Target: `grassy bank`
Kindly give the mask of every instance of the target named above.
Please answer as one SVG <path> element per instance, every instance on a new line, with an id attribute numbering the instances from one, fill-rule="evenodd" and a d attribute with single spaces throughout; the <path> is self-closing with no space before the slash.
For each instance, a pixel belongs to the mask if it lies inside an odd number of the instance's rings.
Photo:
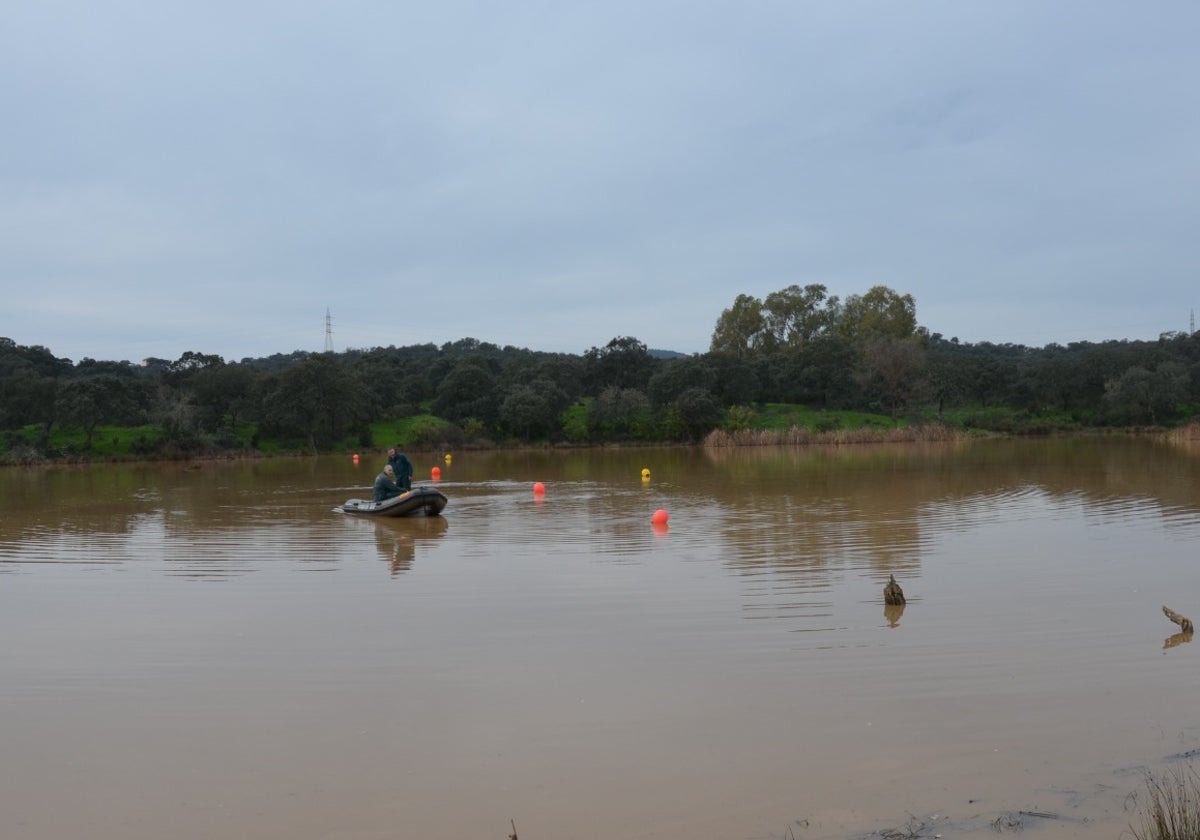
<path id="1" fill-rule="evenodd" d="M 853 444 L 917 441 L 952 441 L 982 434 L 1025 435 L 1080 433 L 1093 429 L 1068 416 L 1054 413 L 1036 414 L 1004 407 L 963 408 L 936 414 L 896 417 L 868 412 L 813 409 L 799 404 L 769 403 L 759 406 L 729 408 L 724 422 L 703 439 L 704 446 L 731 446 Z M 222 433 L 172 438 L 159 426 L 98 426 L 90 441 L 82 429 L 54 428 L 45 447 L 38 444 L 40 429 L 32 426 L 0 434 L 0 465 L 99 461 L 168 460 L 225 457 L 253 457 L 314 454 L 311 442 L 266 437 L 255 424 L 244 423 Z M 552 445 L 555 441 L 492 441 L 480 427 L 461 428 L 434 415 L 427 413 L 373 421 L 362 435 L 346 438 L 320 450 L 327 452 L 381 451 L 393 445 L 407 451 Z M 1104 428 L 1105 433 L 1154 432 L 1177 444 L 1200 445 L 1200 421 L 1174 430 Z M 652 445 L 659 441 L 648 439 L 611 441 L 588 436 L 585 419 L 577 419 L 566 445 L 604 445 L 617 442 Z"/>

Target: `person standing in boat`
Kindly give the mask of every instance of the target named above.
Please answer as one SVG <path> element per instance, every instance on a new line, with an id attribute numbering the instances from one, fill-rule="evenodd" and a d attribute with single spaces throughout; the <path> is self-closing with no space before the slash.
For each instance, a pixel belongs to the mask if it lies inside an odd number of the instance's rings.
<path id="1" fill-rule="evenodd" d="M 405 490 L 410 490 L 414 468 L 409 458 L 404 453 L 398 453 L 395 447 L 389 447 L 387 462 L 394 469 L 396 483 Z"/>
<path id="2" fill-rule="evenodd" d="M 399 496 L 406 491 L 397 482 L 394 468 L 389 462 L 376 478 L 374 484 L 373 501 L 380 502 Z"/>

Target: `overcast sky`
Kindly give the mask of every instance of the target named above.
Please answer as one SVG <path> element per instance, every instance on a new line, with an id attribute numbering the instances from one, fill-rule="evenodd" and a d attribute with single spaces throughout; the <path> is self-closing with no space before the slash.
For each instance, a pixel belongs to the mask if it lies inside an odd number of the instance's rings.
<path id="1" fill-rule="evenodd" d="M 916 299 L 918 323 L 946 337 L 1027 345 L 1155 337 L 1190 328 L 1200 270 L 1200 4 L 1190 0 L 783 2 L 624 2 L 353 2 L 43 0 L 6 4 L 0 43 L 0 335 L 73 359 L 175 359 L 187 350 L 240 358 L 325 348 L 327 310 L 335 350 L 473 339 L 539 350 L 581 353 L 621 335 L 684 353 L 707 351 L 717 317 L 743 292 L 760 298 L 788 286 L 821 283 L 841 299 L 882 284 Z"/>

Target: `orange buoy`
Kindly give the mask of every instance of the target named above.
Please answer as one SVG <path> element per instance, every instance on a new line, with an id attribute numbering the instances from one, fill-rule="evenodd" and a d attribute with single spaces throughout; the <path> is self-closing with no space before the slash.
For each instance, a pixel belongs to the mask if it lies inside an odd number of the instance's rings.
<path id="1" fill-rule="evenodd" d="M 657 509 L 652 516 L 652 523 L 657 524 L 666 524 L 669 517 L 668 513 L 662 509 Z"/>
<path id="2" fill-rule="evenodd" d="M 540 482 L 536 482 L 533 487 L 533 491 L 536 496 L 543 496 L 545 493 L 545 488 L 544 484 Z"/>
<path id="3" fill-rule="evenodd" d="M 431 471 L 431 477 L 435 480 L 440 479 L 441 473 L 440 467 L 434 466 Z"/>
<path id="4" fill-rule="evenodd" d="M 360 457 L 358 453 L 354 453 L 352 457 L 352 459 L 355 464 L 359 463 Z"/>

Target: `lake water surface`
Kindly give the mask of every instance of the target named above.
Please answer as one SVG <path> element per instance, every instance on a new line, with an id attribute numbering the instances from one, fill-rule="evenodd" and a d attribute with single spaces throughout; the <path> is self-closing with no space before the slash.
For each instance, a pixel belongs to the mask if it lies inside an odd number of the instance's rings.
<path id="1" fill-rule="evenodd" d="M 897 829 L 931 838 L 1020 829 L 1025 837 L 1117 839 L 1137 815 L 1144 776 L 1200 748 L 1198 648 L 1162 615 L 1163 604 L 1200 621 L 1200 454 L 1153 441 L 1114 437 L 887 447 L 593 450 L 560 452 L 412 454 L 422 484 L 437 465 L 449 504 L 441 517 L 378 521 L 335 512 L 345 498 L 366 496 L 383 459 L 373 452 L 356 465 L 349 457 L 0 470 L 0 837 L 10 840 L 353 840 L 506 838 L 514 824 L 522 840 L 848 838 Z M 906 607 L 885 608 L 882 589 L 891 574 L 905 589 Z M 666 529 L 651 524 L 656 509 L 670 513 Z"/>

